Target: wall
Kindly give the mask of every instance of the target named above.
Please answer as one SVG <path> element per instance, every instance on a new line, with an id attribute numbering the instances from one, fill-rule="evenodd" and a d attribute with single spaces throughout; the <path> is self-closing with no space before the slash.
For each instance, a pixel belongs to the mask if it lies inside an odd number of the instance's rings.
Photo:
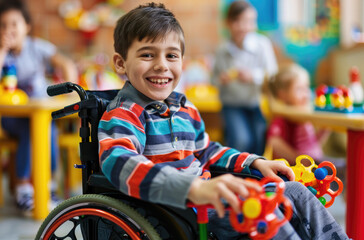
<path id="1" fill-rule="evenodd" d="M 113 27 L 104 27 L 99 30 L 90 46 L 85 42 L 80 32 L 68 29 L 58 13 L 58 7 L 64 0 L 33 0 L 28 2 L 33 19 L 33 32 L 35 36 L 39 36 L 49 40 L 55 44 L 64 52 L 71 55 L 77 59 L 100 52 L 104 52 L 110 55 L 113 53 L 113 42 L 112 37 L 113 31 Z M 184 29 L 186 40 L 186 57 L 198 57 L 205 54 L 212 53 L 215 49 L 219 41 L 218 27 L 219 23 L 219 0 L 185 0 L 181 1 L 169 0 L 159 0 L 169 9 L 173 11 Z M 133 0 L 124 0 L 121 7 L 125 12 L 139 5 L 151 1 Z M 85 9 L 91 8 L 91 6 L 101 1 L 95 0 L 81 0 Z"/>

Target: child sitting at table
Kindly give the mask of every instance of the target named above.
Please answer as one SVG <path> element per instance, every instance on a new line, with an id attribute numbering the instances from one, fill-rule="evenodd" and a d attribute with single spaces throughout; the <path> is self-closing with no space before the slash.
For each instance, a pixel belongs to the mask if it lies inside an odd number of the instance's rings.
<path id="1" fill-rule="evenodd" d="M 295 160 L 298 155 L 305 154 L 309 155 L 318 163 L 324 160 L 329 160 L 334 161 L 335 159 L 324 156 L 322 145 L 327 138 L 330 132 L 328 130 L 324 129 L 317 131 L 313 125 L 309 122 L 293 122 L 281 117 L 275 117 L 270 124 L 267 133 L 267 143 L 273 150 L 273 159 L 282 158 L 286 159 L 291 165 L 296 165 Z M 268 81 L 270 94 L 278 101 L 289 106 L 290 106 L 304 110 L 308 108 L 311 100 L 311 91 L 309 85 L 309 74 L 304 68 L 296 64 L 291 64 L 281 68 L 277 74 Z"/>
<path id="2" fill-rule="evenodd" d="M 0 0 L 0 66 L 11 65 L 16 67 L 16 74 L 18 82 L 18 88 L 26 92 L 29 97 L 34 98 L 46 97 L 46 89 L 48 84 L 46 80 L 45 71 L 48 66 L 53 66 L 62 70 L 63 75 L 66 80 L 74 82 L 77 81 L 77 69 L 71 60 L 57 52 L 57 47 L 47 41 L 37 38 L 29 36 L 31 28 L 31 19 L 30 14 L 24 2 L 17 0 Z M 30 157 L 31 152 L 30 139 L 29 118 L 18 118 L 2 117 L 2 125 L 8 134 L 18 139 L 18 149 L 16 155 L 16 176 L 17 180 L 15 192 L 17 207 L 26 213 L 30 212 L 34 206 L 34 202 L 33 198 L 34 192 L 33 187 L 30 181 L 31 166 Z M 53 123 L 51 134 L 52 172 L 56 170 L 56 161 L 58 154 L 58 146 L 56 130 L 54 122 Z M 58 200 L 55 196 L 55 185 L 53 181 L 52 188 L 51 186 L 53 203 L 58 202 Z"/>
<path id="3" fill-rule="evenodd" d="M 222 146 L 216 142 L 211 142 L 205 130 L 205 125 L 196 107 L 182 94 L 174 91 L 180 80 L 185 47 L 183 30 L 174 15 L 161 4 L 150 3 L 133 9 L 118 20 L 114 33 L 114 44 L 115 52 L 113 60 L 117 73 L 126 76 L 128 80 L 115 99 L 111 101 L 101 119 L 98 128 L 100 166 L 104 174 L 117 189 L 130 196 L 148 201 L 185 208 L 187 199 L 196 204 L 211 204 L 216 208 L 209 211 L 209 229 L 215 233 L 219 239 L 239 239 L 243 235 L 235 231 L 231 226 L 223 205 L 224 199 L 236 213 L 241 213 L 236 196 L 248 197 L 248 188 L 260 189 L 258 184 L 227 174 L 204 181 L 199 177 L 207 171 L 216 169 L 228 172 L 249 172 L 249 166 L 260 170 L 263 175 L 277 178 L 278 171 L 293 181 L 294 176 L 293 171 L 280 161 L 268 161 L 254 154 L 242 153 L 234 149 Z M 291 222 L 282 226 L 274 239 L 347 239 L 345 232 L 312 193 L 299 182 L 286 182 L 285 196 L 291 200 L 294 213 Z"/>

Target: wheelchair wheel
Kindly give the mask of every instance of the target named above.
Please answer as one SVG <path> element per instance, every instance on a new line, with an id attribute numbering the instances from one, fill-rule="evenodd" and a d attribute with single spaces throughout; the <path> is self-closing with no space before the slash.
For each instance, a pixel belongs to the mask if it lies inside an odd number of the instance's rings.
<path id="1" fill-rule="evenodd" d="M 37 233 L 36 240 L 40 239 L 51 240 L 76 239 L 109 240 L 125 239 L 142 240 L 146 239 L 157 240 L 161 239 L 148 220 L 143 217 L 131 207 L 116 199 L 106 196 L 94 194 L 85 194 L 68 199 L 62 203 L 50 213 L 41 226 Z"/>

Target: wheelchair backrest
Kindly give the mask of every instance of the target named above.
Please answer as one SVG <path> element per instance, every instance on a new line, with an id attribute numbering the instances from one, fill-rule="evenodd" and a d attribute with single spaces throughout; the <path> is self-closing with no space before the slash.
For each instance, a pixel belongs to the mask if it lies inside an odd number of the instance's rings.
<path id="1" fill-rule="evenodd" d="M 79 115 L 81 119 L 85 119 L 88 123 L 91 129 L 80 129 L 80 137 L 83 134 L 90 136 L 90 142 L 80 142 L 80 149 L 81 153 L 80 155 L 82 164 L 86 167 L 88 172 L 87 176 L 89 176 L 91 173 L 100 172 L 99 166 L 98 149 L 98 139 L 97 135 L 98 131 L 98 124 L 110 101 L 114 99 L 119 91 L 118 88 L 114 90 L 110 90 L 100 91 L 93 90 L 85 91 L 88 97 L 87 104 L 83 105 L 84 111 L 80 111 Z M 88 133 L 83 133 L 84 130 Z"/>

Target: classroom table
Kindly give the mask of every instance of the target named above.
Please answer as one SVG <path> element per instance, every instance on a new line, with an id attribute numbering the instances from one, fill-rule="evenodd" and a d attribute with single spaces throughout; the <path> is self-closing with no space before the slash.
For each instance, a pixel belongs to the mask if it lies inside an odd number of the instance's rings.
<path id="1" fill-rule="evenodd" d="M 275 103 L 273 103 L 271 107 L 272 114 L 275 116 L 281 116 L 294 121 L 309 121 L 318 126 L 327 127 L 336 130 L 346 130 L 348 138 L 347 145 L 347 182 L 345 187 L 347 192 L 346 205 L 346 231 L 349 237 L 356 240 L 364 239 L 364 157 L 364 114 L 343 114 L 328 112 L 315 111 L 311 108 L 301 109 L 290 107 Z"/>
<path id="2" fill-rule="evenodd" d="M 52 117 L 50 112 L 60 109 L 77 101 L 78 101 L 76 97 L 69 97 L 59 96 L 61 97 L 56 97 L 40 99 L 30 99 L 28 103 L 23 105 L 0 105 L 0 116 L 11 117 L 28 117 L 30 120 L 31 142 L 32 156 L 31 154 L 32 168 L 32 178 L 35 190 L 34 193 L 34 208 L 33 215 L 34 219 L 41 220 L 45 219 L 49 212 L 48 207 L 48 202 L 50 198 L 50 191 L 49 186 L 51 175 L 51 162 L 50 158 L 51 154 L 50 147 L 50 133 Z"/>

